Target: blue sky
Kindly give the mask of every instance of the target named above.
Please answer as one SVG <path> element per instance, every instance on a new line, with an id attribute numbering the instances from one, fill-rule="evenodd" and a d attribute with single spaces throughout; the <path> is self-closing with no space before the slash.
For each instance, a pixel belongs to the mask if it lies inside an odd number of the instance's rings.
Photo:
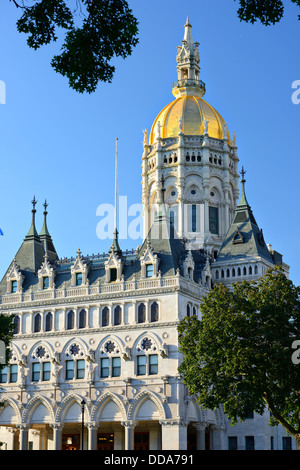
<path id="1" fill-rule="evenodd" d="M 182 42 L 186 17 L 190 18 L 194 40 L 200 41 L 201 79 L 207 84 L 205 99 L 222 114 L 231 132 L 236 131 L 240 166 L 245 166 L 247 196 L 259 225 L 263 229 L 266 242 L 284 255 L 284 261 L 290 265 L 290 276 L 295 284 L 300 285 L 299 215 L 299 136 L 300 106 L 292 103 L 292 82 L 300 80 L 299 59 L 299 32 L 298 9 L 289 1 L 285 1 L 285 18 L 276 26 L 249 25 L 239 21 L 236 14 L 238 3 L 231 0 L 129 0 L 129 4 L 139 21 L 139 44 L 128 59 L 115 59 L 116 71 L 112 84 L 100 84 L 96 92 L 90 95 L 80 95 L 68 87 L 67 80 L 52 70 L 50 60 L 59 49 L 59 43 L 34 51 L 28 48 L 25 36 L 18 33 L 15 25 L 20 13 L 9 0 L 1 0 L 0 5 L 0 78 L 6 86 L 6 104 L 0 104 L 0 144 L 1 154 L 0 193 L 0 226 L 4 233 L 0 240 L 0 279 L 4 274 L 30 227 L 33 194 L 38 201 L 36 221 L 38 231 L 42 228 L 44 199 L 48 200 L 48 226 L 59 256 L 74 257 L 79 247 L 84 255 L 107 251 L 112 241 L 99 239 L 95 233 L 99 218 L 96 214 L 97 207 L 104 203 L 114 203 L 114 174 L 115 140 L 118 136 L 119 174 L 119 195 L 128 197 L 128 206 L 141 203 L 141 166 L 143 129 L 151 129 L 152 123 L 161 109 L 173 99 L 171 88 L 176 78 L 176 48 Z M 121 248 L 135 248 L 142 240 L 121 240 Z"/>

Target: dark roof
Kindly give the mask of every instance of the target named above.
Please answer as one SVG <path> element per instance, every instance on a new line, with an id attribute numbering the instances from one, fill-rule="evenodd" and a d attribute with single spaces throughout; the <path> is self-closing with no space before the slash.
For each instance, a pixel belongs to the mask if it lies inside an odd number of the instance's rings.
<path id="1" fill-rule="evenodd" d="M 246 197 L 244 185 L 245 180 L 242 180 L 242 194 L 239 203 L 236 208 L 233 219 L 217 257 L 216 262 L 224 262 L 235 259 L 245 259 L 259 256 L 264 259 L 273 264 L 275 264 L 265 242 L 262 230 L 259 228 Z"/>

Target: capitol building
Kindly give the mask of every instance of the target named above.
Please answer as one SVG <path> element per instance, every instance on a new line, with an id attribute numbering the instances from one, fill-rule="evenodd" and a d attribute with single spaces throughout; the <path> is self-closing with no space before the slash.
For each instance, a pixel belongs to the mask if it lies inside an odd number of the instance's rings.
<path id="1" fill-rule="evenodd" d="M 79 250 L 70 258 L 60 258 L 55 248 L 55 238 L 61 235 L 51 233 L 46 201 L 44 205 L 44 222 L 40 231 L 36 226 L 37 201 L 33 198 L 31 219 L 28 223 L 29 230 L 0 283 L 0 313 L 14 316 L 15 328 L 9 364 L 0 371 L 0 429 L 1 450 L 176 450 L 196 450 L 295 449 L 295 441 L 279 426 L 270 428 L 268 410 L 262 416 L 253 414 L 244 422 L 231 426 L 221 405 L 217 410 L 203 409 L 189 393 L 178 372 L 181 356 L 179 351 L 177 328 L 184 316 L 201 315 L 200 302 L 214 284 L 257 279 L 271 266 L 281 265 L 288 276 L 289 267 L 283 262 L 282 255 L 266 243 L 246 197 L 245 171 L 240 168 L 235 135 L 219 112 L 204 99 L 206 88 L 200 77 L 199 43 L 193 41 L 191 24 L 187 18 L 182 44 L 177 47 L 177 77 L 174 69 L 173 100 L 158 113 L 149 132 L 145 129 L 142 153 L 142 193 L 144 242 L 133 251 L 123 250 L 118 238 L 117 226 L 106 254 L 87 256 Z"/>

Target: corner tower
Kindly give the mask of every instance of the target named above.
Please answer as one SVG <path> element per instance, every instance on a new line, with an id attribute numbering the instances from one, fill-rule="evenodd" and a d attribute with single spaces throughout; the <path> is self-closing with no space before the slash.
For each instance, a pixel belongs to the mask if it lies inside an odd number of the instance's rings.
<path id="1" fill-rule="evenodd" d="M 173 85 L 172 90 L 175 100 L 164 107 L 154 120 L 150 133 L 144 131 L 142 175 L 144 230 L 145 239 L 154 221 L 155 215 L 161 202 L 161 182 L 163 177 L 165 190 L 165 203 L 171 221 L 179 238 L 188 239 L 188 248 L 195 249 L 218 250 L 230 225 L 238 199 L 239 189 L 238 160 L 235 135 L 231 137 L 223 117 L 208 103 L 203 98 L 206 92 L 205 84 L 200 78 L 200 68 L 199 43 L 193 41 L 191 24 L 187 18 L 182 45 L 177 48 L 177 69 L 178 79 Z"/>

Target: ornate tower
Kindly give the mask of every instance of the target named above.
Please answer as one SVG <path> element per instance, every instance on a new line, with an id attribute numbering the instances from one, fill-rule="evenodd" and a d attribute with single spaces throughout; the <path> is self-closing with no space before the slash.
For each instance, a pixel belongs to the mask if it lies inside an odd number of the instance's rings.
<path id="1" fill-rule="evenodd" d="M 171 221 L 179 238 L 188 239 L 188 248 L 199 249 L 218 250 L 231 223 L 239 192 L 238 157 L 235 136 L 231 137 L 226 124 L 221 115 L 202 98 L 206 91 L 204 82 L 199 79 L 200 67 L 199 44 L 193 40 L 189 19 L 187 19 L 182 45 L 177 48 L 177 67 L 178 79 L 173 85 L 172 92 L 176 99 L 165 106 L 155 119 L 150 132 L 144 131 L 144 146 L 142 172 L 144 228 L 144 238 L 146 238 L 162 200 L 161 183 L 163 177 L 165 205 Z"/>

